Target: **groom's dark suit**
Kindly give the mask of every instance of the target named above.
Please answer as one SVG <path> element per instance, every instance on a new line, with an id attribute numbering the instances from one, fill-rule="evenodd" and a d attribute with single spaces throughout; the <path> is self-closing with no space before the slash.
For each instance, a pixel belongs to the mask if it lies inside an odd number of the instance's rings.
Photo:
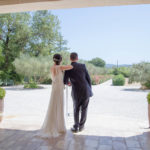
<path id="1" fill-rule="evenodd" d="M 74 123 L 75 121 L 74 128 L 78 129 L 76 128 L 80 127 L 79 128 L 85 127 L 84 126 L 86 120 L 87 114 L 87 109 L 89 101 L 89 97 L 93 96 L 92 95 L 91 86 L 91 81 L 85 65 L 86 64 L 81 64 L 76 62 L 72 62 L 71 64 L 73 67 L 73 69 L 71 70 L 65 71 L 64 80 L 64 84 L 68 84 L 69 80 L 71 81 L 72 89 L 72 94 L 74 109 Z M 81 110 L 81 117 L 79 122 L 79 113 Z"/>

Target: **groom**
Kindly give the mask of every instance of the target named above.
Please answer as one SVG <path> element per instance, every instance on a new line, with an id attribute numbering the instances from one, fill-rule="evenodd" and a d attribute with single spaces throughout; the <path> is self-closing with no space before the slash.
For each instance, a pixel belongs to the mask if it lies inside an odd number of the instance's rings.
<path id="1" fill-rule="evenodd" d="M 71 83 L 72 87 L 72 93 L 71 93 L 73 101 L 74 113 L 74 126 L 71 128 L 72 132 L 76 132 L 81 131 L 84 129 L 84 125 L 86 121 L 87 115 L 87 110 L 89 102 L 89 98 L 92 96 L 91 85 L 91 81 L 87 70 L 85 64 L 78 63 L 78 54 L 74 52 L 70 54 L 71 66 L 72 64 L 73 68 L 72 70 L 65 71 L 64 80 L 64 84 L 70 85 Z M 81 112 L 81 116 L 79 119 L 80 114 Z"/>

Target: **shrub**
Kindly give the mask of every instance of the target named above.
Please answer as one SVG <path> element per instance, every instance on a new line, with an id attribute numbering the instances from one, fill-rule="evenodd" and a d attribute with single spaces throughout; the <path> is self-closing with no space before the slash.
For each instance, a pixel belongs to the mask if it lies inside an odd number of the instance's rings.
<path id="1" fill-rule="evenodd" d="M 20 57 L 15 59 L 14 63 L 13 63 L 16 69 L 16 71 L 20 76 L 24 77 L 27 82 L 32 78 L 36 83 L 51 83 L 50 70 L 50 68 L 53 64 L 53 54 L 52 54 L 48 56 L 42 56 L 34 57 L 29 55 L 23 54 L 21 54 Z M 63 58 L 62 65 L 70 64 L 70 56 L 69 52 L 61 51 L 62 52 L 58 52 L 62 55 Z"/>
<path id="2" fill-rule="evenodd" d="M 96 75 L 92 75 L 94 76 L 91 76 L 91 83 L 92 85 L 96 85 L 99 84 L 100 80 L 100 76 Z"/>
<path id="3" fill-rule="evenodd" d="M 148 104 L 150 104 L 150 93 L 148 93 L 147 98 Z"/>
<path id="4" fill-rule="evenodd" d="M 130 83 L 135 82 L 139 82 L 141 83 L 143 87 L 150 88 L 150 63 L 142 62 L 143 63 L 135 64 L 132 66 L 130 77 L 129 80 Z"/>
<path id="5" fill-rule="evenodd" d="M 0 99 L 3 99 L 4 98 L 6 93 L 4 89 L 2 88 L 0 88 Z"/>
<path id="6" fill-rule="evenodd" d="M 120 67 L 118 68 L 114 68 L 112 72 L 115 76 L 116 75 L 122 74 L 123 76 L 128 78 L 130 75 L 131 68 L 129 67 Z"/>
<path id="7" fill-rule="evenodd" d="M 120 73 L 119 69 L 118 68 L 114 68 L 112 73 L 115 75 L 119 75 Z"/>
<path id="8" fill-rule="evenodd" d="M 29 83 L 24 85 L 24 88 L 30 88 L 35 89 L 33 88 L 38 88 L 38 85 L 32 80 L 30 80 Z"/>
<path id="9" fill-rule="evenodd" d="M 19 74 L 30 79 L 31 78 L 33 78 L 36 83 L 41 82 L 45 80 L 46 79 L 50 78 L 50 67 L 52 63 L 51 60 L 52 59 L 51 56 L 46 56 L 32 57 L 28 55 L 23 55 L 22 53 L 19 58 L 15 59 L 14 64 L 15 67 L 18 74 Z"/>
<path id="10" fill-rule="evenodd" d="M 113 85 L 120 86 L 124 85 L 125 84 L 125 80 L 124 76 L 120 74 L 121 75 L 118 75 L 114 76 L 113 81 Z"/>
<path id="11" fill-rule="evenodd" d="M 3 85 L 3 82 L 0 78 L 0 86 Z"/>
<path id="12" fill-rule="evenodd" d="M 131 68 L 129 67 L 121 67 L 119 68 L 120 74 L 121 74 L 125 77 L 128 78 L 130 76 Z"/>
<path id="13" fill-rule="evenodd" d="M 147 89 L 150 89 L 150 82 L 147 81 L 144 85 Z"/>
<path id="14" fill-rule="evenodd" d="M 52 83 L 52 79 L 51 78 L 49 79 L 44 80 L 41 84 L 51 84 Z"/>
<path id="15" fill-rule="evenodd" d="M 88 61 L 79 60 L 80 63 L 84 63 L 85 64 L 90 75 L 103 75 L 108 74 L 108 69 L 107 68 L 97 67 L 92 64 L 87 62 Z"/>

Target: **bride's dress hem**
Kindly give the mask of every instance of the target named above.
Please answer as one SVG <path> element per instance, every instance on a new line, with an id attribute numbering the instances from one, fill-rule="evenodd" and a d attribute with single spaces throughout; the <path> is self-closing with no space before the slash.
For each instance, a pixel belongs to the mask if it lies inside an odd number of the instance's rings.
<path id="1" fill-rule="evenodd" d="M 59 132 L 55 133 L 46 133 L 41 130 L 39 130 L 38 133 L 37 133 L 33 136 L 37 137 L 42 138 L 55 138 L 66 134 L 67 132 L 67 130 L 63 131 L 61 131 L 58 133 Z"/>

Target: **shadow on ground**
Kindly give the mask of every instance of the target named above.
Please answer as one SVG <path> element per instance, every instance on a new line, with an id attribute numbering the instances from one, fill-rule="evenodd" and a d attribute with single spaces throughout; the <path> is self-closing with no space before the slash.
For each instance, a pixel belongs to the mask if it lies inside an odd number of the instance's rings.
<path id="1" fill-rule="evenodd" d="M 121 90 L 123 91 L 136 92 L 149 92 L 150 90 L 145 90 L 134 88 L 126 88 Z"/>
<path id="2" fill-rule="evenodd" d="M 29 88 L 27 89 L 22 87 L 24 86 L 17 86 L 19 87 L 15 86 L 14 87 L 10 86 L 12 87 L 3 87 L 7 92 L 7 90 L 12 91 L 26 91 L 37 90 L 42 89 L 40 90 L 45 89 L 46 89 L 46 87 L 40 86 L 37 88 Z"/>
<path id="3" fill-rule="evenodd" d="M 59 136 L 58 138 L 54 138 L 46 139 L 34 136 L 38 131 L 37 130 L 33 131 L 18 130 L 10 129 L 0 129 L 0 150 L 10 150 L 8 149 L 15 150 L 97 150 L 95 149 L 104 150 L 150 150 L 150 131 L 145 132 L 142 134 L 133 136 L 123 137 L 100 136 L 90 135 L 84 135 L 84 132 L 79 134 L 72 134 L 69 130 L 66 135 Z"/>

